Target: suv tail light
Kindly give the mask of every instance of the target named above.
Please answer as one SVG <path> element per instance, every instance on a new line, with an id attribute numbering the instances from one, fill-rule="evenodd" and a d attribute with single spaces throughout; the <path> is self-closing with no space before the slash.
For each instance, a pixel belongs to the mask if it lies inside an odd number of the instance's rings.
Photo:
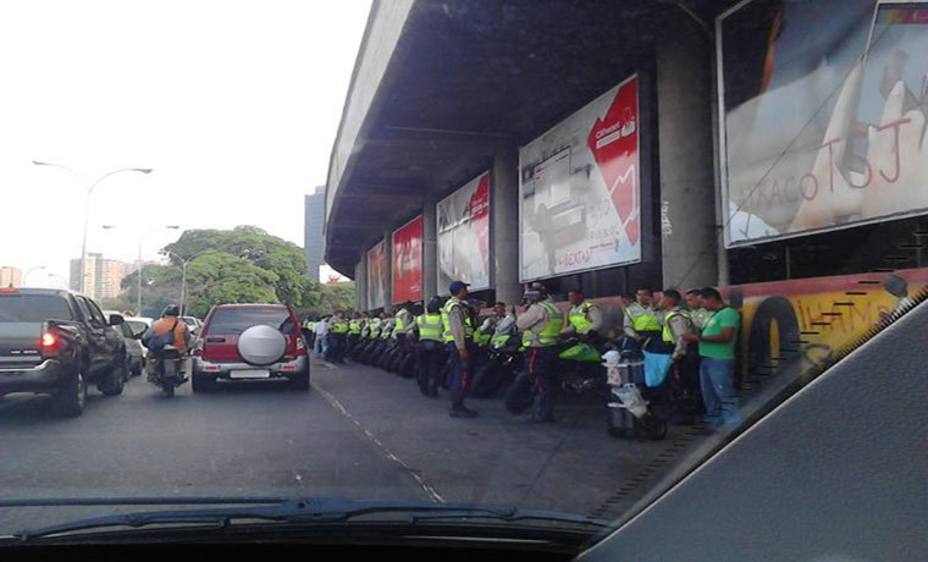
<path id="1" fill-rule="evenodd" d="M 63 345 L 61 333 L 55 326 L 46 323 L 43 327 L 43 332 L 39 342 L 39 346 L 40 352 L 43 358 L 50 358 L 57 357 Z"/>

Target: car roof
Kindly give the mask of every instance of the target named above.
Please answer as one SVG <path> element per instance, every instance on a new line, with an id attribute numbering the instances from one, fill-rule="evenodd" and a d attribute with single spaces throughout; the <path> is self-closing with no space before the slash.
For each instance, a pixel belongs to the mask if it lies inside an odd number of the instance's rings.
<path id="1" fill-rule="evenodd" d="M 4 289 L 3 293 L 10 294 L 39 295 L 53 295 L 64 296 L 69 295 L 80 296 L 80 293 L 66 289 L 46 288 L 2 287 L 0 289 Z"/>
<path id="2" fill-rule="evenodd" d="M 290 309 L 287 305 L 280 304 L 266 303 L 237 303 L 231 304 L 218 304 L 213 307 L 216 308 L 277 308 Z"/>

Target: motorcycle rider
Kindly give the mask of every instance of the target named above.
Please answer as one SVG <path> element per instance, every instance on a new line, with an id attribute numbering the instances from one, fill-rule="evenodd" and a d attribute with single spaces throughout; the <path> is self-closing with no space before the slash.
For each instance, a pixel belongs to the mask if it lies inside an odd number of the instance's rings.
<path id="1" fill-rule="evenodd" d="M 517 319 L 517 326 L 524 333 L 529 346 L 527 358 L 528 370 L 537 390 L 530 420 L 534 422 L 555 422 L 554 411 L 557 389 L 557 370 L 558 352 L 556 344 L 564 323 L 564 315 L 551 298 L 543 284 L 534 282 L 524 294 L 524 300 L 530 303 L 528 310 Z"/>
<path id="2" fill-rule="evenodd" d="M 471 357 L 471 350 L 467 347 L 472 344 L 471 336 L 473 331 L 471 314 L 466 303 L 468 296 L 467 284 L 459 280 L 452 282 L 449 286 L 450 297 L 442 309 L 443 335 L 449 357 L 451 400 L 452 405 L 449 415 L 454 417 L 472 418 L 478 416 L 477 412 L 466 407 L 464 401 L 468 385 L 469 364 Z"/>
<path id="3" fill-rule="evenodd" d="M 416 319 L 419 340 L 416 349 L 418 370 L 416 375 L 420 390 L 425 396 L 437 397 L 444 362 L 443 341 L 442 301 L 440 297 L 436 296 L 431 298 L 427 304 L 425 313 L 419 315 Z"/>
<path id="4" fill-rule="evenodd" d="M 598 306 L 585 299 L 581 290 L 575 289 L 568 292 L 568 300 L 571 305 L 568 315 L 568 324 L 565 325 L 563 335 L 577 335 L 582 340 L 596 346 L 602 343 L 602 337 L 599 331 L 603 325 L 603 316 Z"/>
<path id="5" fill-rule="evenodd" d="M 662 332 L 661 319 L 659 313 L 653 306 L 653 292 L 649 289 L 637 289 L 636 294 L 636 301 L 626 307 L 623 322 L 625 334 L 633 339 L 647 351 L 660 347 Z"/>
<path id="6" fill-rule="evenodd" d="M 161 350 L 152 349 L 151 339 L 159 337 L 169 332 L 173 333 L 173 340 L 169 345 L 173 346 L 182 355 L 186 353 L 188 340 L 190 336 L 187 325 L 180 318 L 180 307 L 175 304 L 169 304 L 164 308 L 160 319 L 154 322 L 142 338 L 150 350 L 150 358 L 155 360 L 156 373 L 149 372 L 149 379 L 153 378 L 158 373 L 163 373 L 163 356 Z"/>

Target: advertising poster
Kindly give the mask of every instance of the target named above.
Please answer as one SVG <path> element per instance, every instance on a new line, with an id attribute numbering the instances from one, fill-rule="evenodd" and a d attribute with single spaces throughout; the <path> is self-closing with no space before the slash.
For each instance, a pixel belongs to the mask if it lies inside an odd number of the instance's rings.
<path id="1" fill-rule="evenodd" d="M 610 90 L 520 150 L 520 278 L 521 282 L 595 269 L 639 262 L 641 256 L 638 79 L 633 76 Z"/>
<path id="2" fill-rule="evenodd" d="M 490 176 L 488 171 L 469 182 L 437 204 L 438 293 L 447 296 L 448 287 L 453 280 L 461 280 L 472 285 L 469 290 L 476 291 L 490 288 L 489 246 L 490 218 Z"/>
<path id="3" fill-rule="evenodd" d="M 385 241 L 381 241 L 369 250 L 367 254 L 367 302 L 369 310 L 374 309 L 385 307 L 386 284 L 386 248 Z"/>
<path id="4" fill-rule="evenodd" d="M 393 291 L 392 304 L 421 301 L 423 289 L 422 283 L 423 261 L 423 224 L 421 214 L 392 233 L 392 256 L 393 260 L 392 269 Z"/>
<path id="5" fill-rule="evenodd" d="M 717 22 L 719 41 L 722 199 L 727 208 L 726 243 L 731 246 L 800 235 L 922 213 L 928 209 L 928 151 L 923 141 L 928 101 L 928 5 L 921 3 L 878 3 L 873 0 L 821 0 L 814 2 L 794 0 L 752 0 L 721 16 Z"/>

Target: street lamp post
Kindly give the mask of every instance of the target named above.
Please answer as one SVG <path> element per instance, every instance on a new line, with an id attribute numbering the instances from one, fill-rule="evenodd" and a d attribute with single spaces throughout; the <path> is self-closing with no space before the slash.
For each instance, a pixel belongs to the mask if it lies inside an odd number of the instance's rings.
<path id="1" fill-rule="evenodd" d="M 175 257 L 181 262 L 182 270 L 182 281 L 180 301 L 181 316 L 185 315 L 186 309 L 186 302 L 187 294 L 186 290 L 187 268 L 190 262 L 202 255 L 208 253 L 212 252 L 215 250 L 209 249 L 197 253 L 186 259 L 171 251 L 167 251 L 167 254 Z"/>
<path id="2" fill-rule="evenodd" d="M 33 165 L 55 167 L 63 169 L 75 176 L 84 186 L 86 193 L 84 211 L 84 220 L 81 255 L 80 266 L 80 289 L 81 293 L 86 294 L 86 270 L 87 240 L 90 208 L 91 196 L 95 188 L 105 179 L 110 176 L 123 172 L 136 172 L 146 174 L 150 174 L 153 170 L 149 168 L 123 168 L 112 171 L 102 175 L 93 182 L 89 184 L 76 172 L 69 167 L 58 164 L 37 161 L 33 161 Z"/>
<path id="3" fill-rule="evenodd" d="M 137 303 L 136 314 L 141 317 L 142 313 L 142 276 L 143 272 L 142 251 L 143 243 L 146 236 L 152 232 L 159 229 L 169 229 L 176 230 L 181 227 L 178 225 L 167 225 L 144 232 L 139 238 L 137 260 Z M 102 225 L 103 229 L 108 230 L 118 228 L 114 225 Z"/>
<path id="4" fill-rule="evenodd" d="M 44 266 L 38 266 L 30 268 L 24 273 L 22 280 L 23 286 L 28 286 L 27 282 L 29 274 L 34 271 L 39 270 L 45 270 L 46 266 L 42 265 Z"/>

